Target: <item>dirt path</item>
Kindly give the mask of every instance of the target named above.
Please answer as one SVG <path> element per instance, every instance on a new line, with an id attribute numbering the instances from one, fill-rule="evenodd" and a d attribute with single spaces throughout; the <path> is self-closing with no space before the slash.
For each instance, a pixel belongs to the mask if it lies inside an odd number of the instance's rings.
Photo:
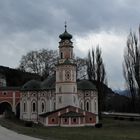
<path id="1" fill-rule="evenodd" d="M 39 139 L 31 137 L 25 135 L 19 134 L 13 131 L 12 131 L 0 126 L 0 140 L 42 140 L 40 139 Z"/>

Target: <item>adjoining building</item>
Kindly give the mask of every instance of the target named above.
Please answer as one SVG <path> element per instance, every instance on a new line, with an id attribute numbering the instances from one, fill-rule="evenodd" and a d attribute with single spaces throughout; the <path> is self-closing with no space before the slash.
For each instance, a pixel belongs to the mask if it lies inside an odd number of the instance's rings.
<path id="1" fill-rule="evenodd" d="M 67 32 L 66 25 L 64 33 L 59 36 L 60 40 L 59 45 L 59 58 L 58 62 L 56 66 L 56 71 L 55 76 L 48 77 L 47 79 L 42 82 L 35 80 L 31 80 L 24 84 L 21 90 L 20 103 L 20 119 L 24 120 L 37 122 L 41 123 L 45 126 L 90 126 L 95 125 L 98 121 L 98 94 L 95 86 L 91 81 L 85 80 L 77 81 L 76 70 L 76 64 L 74 58 L 73 52 L 73 48 L 72 35 Z"/>

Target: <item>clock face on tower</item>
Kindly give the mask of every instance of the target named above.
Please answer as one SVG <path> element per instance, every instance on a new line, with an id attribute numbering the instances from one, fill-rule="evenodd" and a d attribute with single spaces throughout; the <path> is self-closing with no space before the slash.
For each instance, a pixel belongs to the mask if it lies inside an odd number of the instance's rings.
<path id="1" fill-rule="evenodd" d="M 66 45 L 68 43 L 70 42 L 67 40 L 65 40 Z"/>

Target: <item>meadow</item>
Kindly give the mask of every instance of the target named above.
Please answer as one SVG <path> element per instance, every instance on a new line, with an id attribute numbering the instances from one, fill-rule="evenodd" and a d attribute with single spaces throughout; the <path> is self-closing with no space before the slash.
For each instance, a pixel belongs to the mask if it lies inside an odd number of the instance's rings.
<path id="1" fill-rule="evenodd" d="M 102 128 L 88 127 L 67 128 L 63 127 L 44 127 L 40 125 L 35 124 L 31 127 L 26 127 L 23 121 L 18 120 L 14 119 L 0 119 L 0 125 L 17 132 L 23 134 L 39 138 L 46 140 L 140 140 L 140 121 L 120 120 L 116 120 L 112 118 L 105 118 L 102 120 L 103 126 Z"/>

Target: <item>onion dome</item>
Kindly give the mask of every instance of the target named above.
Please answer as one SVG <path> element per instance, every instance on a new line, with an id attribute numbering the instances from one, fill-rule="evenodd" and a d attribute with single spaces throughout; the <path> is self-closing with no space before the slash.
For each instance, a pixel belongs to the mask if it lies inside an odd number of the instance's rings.
<path id="1" fill-rule="evenodd" d="M 82 80 L 78 82 L 77 85 L 78 89 L 81 90 L 96 90 L 96 86 L 91 82 L 88 80 Z"/>
<path id="2" fill-rule="evenodd" d="M 68 40 L 72 39 L 72 35 L 68 33 L 66 27 L 67 29 L 67 25 L 65 25 L 65 32 L 58 37 L 63 40 L 69 39 Z"/>

